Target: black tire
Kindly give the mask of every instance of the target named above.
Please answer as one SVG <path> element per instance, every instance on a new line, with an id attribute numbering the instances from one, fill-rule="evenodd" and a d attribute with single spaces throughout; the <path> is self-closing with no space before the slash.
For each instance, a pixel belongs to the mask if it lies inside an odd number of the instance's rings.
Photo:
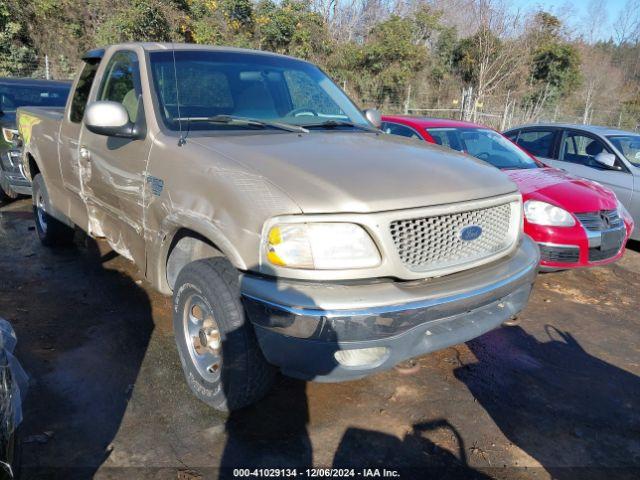
<path id="1" fill-rule="evenodd" d="M 36 231 L 42 244 L 48 247 L 63 247 L 71 245 L 73 242 L 75 230 L 71 227 L 51 216 L 46 211 L 49 207 L 49 198 L 42 174 L 37 174 L 33 180 L 33 210 L 36 227 Z"/>
<path id="2" fill-rule="evenodd" d="M 14 191 L 11 188 L 2 172 L 0 172 L 0 203 L 7 203 L 18 198 L 19 194 Z"/>
<path id="3" fill-rule="evenodd" d="M 274 367 L 267 363 L 258 344 L 253 327 L 246 317 L 240 296 L 239 273 L 225 257 L 217 257 L 192 262 L 181 270 L 176 281 L 173 298 L 173 321 L 177 347 L 187 383 L 196 396 L 211 407 L 221 411 L 234 411 L 252 404 L 263 398 L 272 386 L 276 371 Z M 188 329 L 200 329 L 196 336 Z M 214 340 L 208 340 L 204 349 L 202 339 L 210 339 Z M 202 367 L 213 361 L 209 368 Z"/>

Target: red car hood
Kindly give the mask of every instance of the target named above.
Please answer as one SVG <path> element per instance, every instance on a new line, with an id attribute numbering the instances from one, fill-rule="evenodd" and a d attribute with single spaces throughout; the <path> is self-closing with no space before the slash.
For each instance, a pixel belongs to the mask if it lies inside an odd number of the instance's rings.
<path id="1" fill-rule="evenodd" d="M 608 210 L 615 209 L 617 205 L 615 194 L 610 190 L 591 181 L 572 176 L 561 170 L 547 167 L 530 169 L 508 170 L 504 171 L 518 186 L 523 196 L 524 201 L 531 199 L 539 200 L 554 204 L 574 213 L 591 212 L 601 210 Z"/>

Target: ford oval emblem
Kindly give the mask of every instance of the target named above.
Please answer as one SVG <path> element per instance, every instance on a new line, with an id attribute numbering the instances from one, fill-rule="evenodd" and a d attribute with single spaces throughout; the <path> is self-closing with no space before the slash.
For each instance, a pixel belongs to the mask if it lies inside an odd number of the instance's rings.
<path id="1" fill-rule="evenodd" d="M 466 241 L 472 241 L 478 238 L 482 235 L 483 230 L 481 226 L 477 225 L 468 225 L 470 226 L 463 227 L 460 231 L 459 235 L 461 240 Z"/>

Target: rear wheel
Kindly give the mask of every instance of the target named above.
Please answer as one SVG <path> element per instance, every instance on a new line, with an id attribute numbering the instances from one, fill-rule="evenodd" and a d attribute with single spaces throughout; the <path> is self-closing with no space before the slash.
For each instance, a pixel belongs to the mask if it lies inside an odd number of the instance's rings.
<path id="1" fill-rule="evenodd" d="M 60 247 L 72 244 L 75 232 L 73 228 L 58 220 L 47 213 L 50 207 L 49 199 L 44 180 L 41 174 L 37 174 L 33 180 L 33 209 L 37 234 L 42 244 L 49 247 Z"/>
<path id="2" fill-rule="evenodd" d="M 271 387 L 275 374 L 275 368 L 267 363 L 259 347 L 253 327 L 247 319 L 241 302 L 238 271 L 223 256 L 192 262 L 180 271 L 174 288 L 174 329 L 177 347 L 187 383 L 198 398 L 217 410 L 226 411 L 236 410 L 254 403 L 261 399 Z"/>

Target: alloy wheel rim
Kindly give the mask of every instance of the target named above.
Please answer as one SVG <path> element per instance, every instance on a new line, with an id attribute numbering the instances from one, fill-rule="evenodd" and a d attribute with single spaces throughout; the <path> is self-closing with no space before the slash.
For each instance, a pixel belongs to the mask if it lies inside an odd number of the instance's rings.
<path id="1" fill-rule="evenodd" d="M 187 300 L 183 314 L 183 326 L 187 347 L 192 363 L 200 375 L 209 382 L 215 382 L 220 378 L 222 362 L 222 341 L 219 326 L 208 303 L 199 294 L 193 294 Z"/>
<path id="2" fill-rule="evenodd" d="M 43 196 L 40 192 L 37 197 L 36 204 L 36 214 L 38 223 L 40 228 L 42 232 L 46 234 L 47 230 L 47 221 L 45 216 L 46 214 L 44 208 L 44 200 Z"/>

